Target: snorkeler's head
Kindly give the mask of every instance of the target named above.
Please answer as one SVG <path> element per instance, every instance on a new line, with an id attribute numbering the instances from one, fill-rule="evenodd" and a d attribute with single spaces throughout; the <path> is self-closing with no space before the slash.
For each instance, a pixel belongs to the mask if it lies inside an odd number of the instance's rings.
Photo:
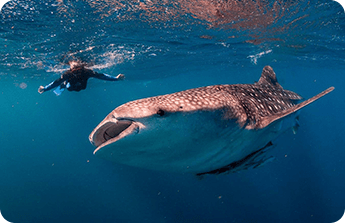
<path id="1" fill-rule="evenodd" d="M 81 68 L 85 66 L 85 64 L 80 61 L 69 61 L 70 68 L 71 70 Z"/>

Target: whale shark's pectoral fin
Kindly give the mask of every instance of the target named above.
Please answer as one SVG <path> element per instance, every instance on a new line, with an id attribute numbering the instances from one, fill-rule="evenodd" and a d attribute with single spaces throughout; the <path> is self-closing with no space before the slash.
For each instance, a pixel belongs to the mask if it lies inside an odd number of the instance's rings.
<path id="1" fill-rule="evenodd" d="M 259 121 L 256 125 L 248 125 L 247 124 L 246 129 L 260 129 L 264 128 L 270 124 L 271 123 L 275 121 L 285 117 L 299 110 L 309 104 L 315 101 L 329 93 L 334 90 L 334 87 L 331 87 L 307 100 L 304 101 L 290 108 L 278 113 L 274 115 L 268 116 Z"/>
<path id="2" fill-rule="evenodd" d="M 276 158 L 272 156 L 267 157 L 267 151 L 275 147 L 271 141 L 270 141 L 267 145 L 260 149 L 248 155 L 242 159 L 238 161 L 232 163 L 228 165 L 218 169 L 207 172 L 199 173 L 195 176 L 202 177 L 205 175 L 212 174 L 218 175 L 219 174 L 224 174 L 238 172 L 243 170 L 252 169 L 263 166 L 264 165 L 269 162 L 274 160 Z"/>

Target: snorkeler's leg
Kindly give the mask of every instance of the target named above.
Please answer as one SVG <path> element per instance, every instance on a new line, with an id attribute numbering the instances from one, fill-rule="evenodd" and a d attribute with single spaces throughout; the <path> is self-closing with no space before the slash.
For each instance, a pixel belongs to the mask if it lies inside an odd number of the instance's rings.
<path id="1" fill-rule="evenodd" d="M 123 80 L 126 77 L 122 74 L 120 74 L 115 77 L 107 74 L 102 74 L 94 72 L 93 78 L 94 77 L 102 80 L 113 81 Z"/>

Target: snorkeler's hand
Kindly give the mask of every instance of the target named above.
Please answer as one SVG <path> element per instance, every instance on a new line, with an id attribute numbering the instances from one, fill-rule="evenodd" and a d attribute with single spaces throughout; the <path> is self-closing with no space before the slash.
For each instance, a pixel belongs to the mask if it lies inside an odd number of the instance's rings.
<path id="1" fill-rule="evenodd" d="M 40 86 L 38 90 L 38 93 L 42 94 L 44 91 L 44 87 L 42 86 Z"/>
<path id="2" fill-rule="evenodd" d="M 119 80 L 124 80 L 125 78 L 126 77 L 122 74 L 120 74 L 115 77 Z"/>

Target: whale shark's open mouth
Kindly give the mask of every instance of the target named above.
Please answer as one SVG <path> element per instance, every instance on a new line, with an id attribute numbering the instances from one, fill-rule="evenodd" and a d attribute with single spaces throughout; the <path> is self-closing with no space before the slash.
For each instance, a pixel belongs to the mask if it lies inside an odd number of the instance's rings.
<path id="1" fill-rule="evenodd" d="M 119 140 L 124 137 L 133 133 L 138 133 L 140 128 L 144 126 L 140 123 L 129 120 L 122 120 L 113 119 L 109 120 L 105 121 L 107 122 L 102 123 L 90 134 L 89 139 L 92 144 L 98 148 L 94 151 L 94 154 L 100 149 L 105 146 L 115 142 Z"/>

